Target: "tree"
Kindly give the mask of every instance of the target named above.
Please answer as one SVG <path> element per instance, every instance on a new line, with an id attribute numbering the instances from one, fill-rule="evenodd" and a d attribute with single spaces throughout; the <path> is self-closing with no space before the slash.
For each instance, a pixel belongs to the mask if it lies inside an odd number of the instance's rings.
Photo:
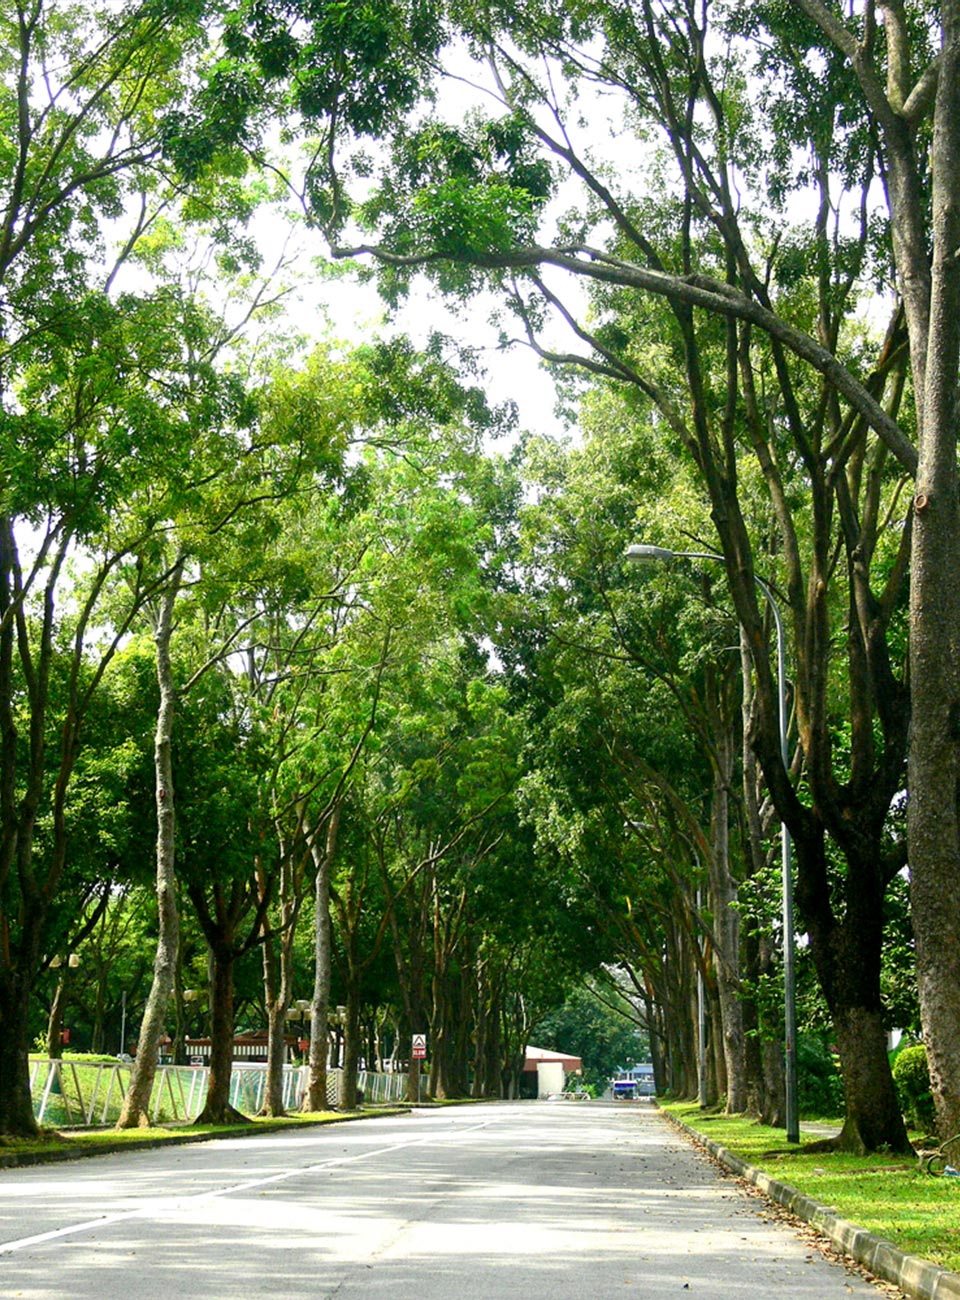
<path id="1" fill-rule="evenodd" d="M 114 655 L 165 574 L 147 573 L 134 560 L 157 525 L 156 517 L 130 515 L 122 503 L 156 489 L 158 460 L 168 466 L 185 450 L 184 427 L 168 417 L 167 394 L 156 387 L 157 351 L 173 318 L 128 295 L 118 306 L 101 299 L 88 300 L 89 315 L 71 320 L 69 339 L 49 339 L 45 358 L 24 374 L 16 392 L 24 412 L 5 421 L 10 437 L 23 425 L 24 445 L 35 445 L 30 426 L 41 409 L 48 436 L 47 482 L 33 482 L 26 497 L 22 479 L 12 478 L 0 545 L 0 786 L 0 878 L 10 942 L 0 967 L 0 1006 L 6 1027 L 0 1075 L 10 1080 L 0 1128 L 32 1132 L 34 1122 L 27 1085 L 28 1005 L 32 983 L 48 943 L 48 926 L 58 926 L 54 906 L 64 885 L 69 843 L 67 798 L 81 748 L 84 724 Z M 82 578 L 73 583 L 69 560 L 83 555 Z M 63 688 L 54 691 L 54 661 L 62 662 Z M 45 840 L 43 862 L 35 855 L 40 832 Z"/>
<path id="2" fill-rule="evenodd" d="M 133 564 L 125 569 L 127 603 L 113 601 L 105 641 L 99 624 L 102 602 L 114 577 L 150 533 L 150 522 L 123 514 L 121 503 L 159 481 L 183 449 L 170 416 L 170 393 L 154 387 L 160 349 L 167 372 L 182 350 L 167 330 L 172 302 L 141 293 L 112 296 L 115 273 L 149 223 L 149 209 L 130 196 L 170 187 L 156 168 L 171 142 L 169 126 L 195 84 L 191 71 L 211 40 L 203 6 L 188 11 L 177 4 L 131 3 L 105 10 L 17 3 L 7 14 L 8 54 L 0 74 L 0 100 L 9 130 L 0 165 L 4 197 L 0 218 L 0 292 L 4 301 L 0 379 L 0 887 L 9 939 L 0 974 L 0 1013 L 5 1029 L 0 1064 L 0 1131 L 20 1135 L 35 1130 L 27 1080 L 25 1036 L 30 990 L 45 949 L 45 932 L 63 880 L 66 838 L 65 802 L 82 740 L 83 721 L 111 658 L 151 590 Z M 246 123 L 235 114 L 228 131 L 217 105 L 194 114 L 194 151 L 223 162 Z M 69 689 L 55 705 L 49 691 L 52 657 L 58 636 L 73 657 Z M 38 823 L 48 815 L 54 831 L 44 864 L 36 861 Z M 68 595 L 72 555 L 83 554 L 84 581 Z M 47 752 L 59 754 L 56 773 L 46 770 Z M 107 229 L 119 238 L 119 253 L 112 257 Z"/>
<path id="3" fill-rule="evenodd" d="M 879 981 L 883 890 L 903 862 L 884 837 L 884 820 L 902 778 L 908 715 L 907 692 L 891 661 L 889 636 L 904 586 L 910 536 L 898 507 L 901 477 L 916 470 L 917 454 L 899 412 L 904 385 L 903 322 L 897 311 L 872 364 L 858 330 L 850 330 L 851 308 L 867 277 L 885 265 L 869 219 L 869 193 L 881 159 L 861 115 L 847 113 L 852 84 L 836 60 L 808 93 L 797 122 L 814 163 L 804 180 L 815 216 L 779 240 L 760 208 L 739 197 L 769 192 L 781 204 L 798 184 L 790 173 L 794 137 L 762 134 L 751 127 L 750 76 L 763 44 L 737 38 L 728 13 L 651 1 L 628 11 L 615 3 L 592 5 L 588 24 L 559 3 L 463 11 L 459 24 L 487 59 L 486 87 L 501 106 L 500 117 L 471 117 L 461 126 L 413 120 L 397 134 L 376 186 L 351 210 L 333 151 L 329 171 L 342 202 L 321 215 L 338 255 L 374 254 L 385 290 L 395 300 L 417 269 L 427 269 L 444 289 L 461 293 L 491 282 L 505 295 L 529 341 L 546 356 L 609 376 L 657 409 L 664 433 L 692 457 L 709 500 L 713 527 L 697 548 L 719 551 L 757 675 L 753 741 L 768 787 L 797 844 L 800 901 L 844 1063 L 847 1110 L 844 1144 L 907 1146 L 885 1053 Z M 629 123 L 658 136 L 649 162 L 662 202 L 630 191 L 631 169 L 617 177 L 583 150 L 556 86 L 561 80 L 576 89 L 595 84 L 621 97 Z M 814 795 L 805 804 L 780 759 L 776 696 L 764 617 L 753 578 L 758 563 L 777 567 L 794 628 L 798 733 Z M 842 758 L 834 745 L 831 628 L 839 616 L 853 629 L 845 647 L 851 748 Z M 539 237 L 546 202 L 559 173 L 583 183 L 585 204 L 559 222 L 552 244 Z M 558 270 L 596 287 L 594 320 L 583 321 L 547 277 Z M 757 534 L 741 488 L 749 469 L 766 491 L 776 542 L 767 561 L 769 531 Z M 540 325 L 551 310 L 571 324 L 582 350 L 568 354 L 542 344 Z M 840 846 L 847 862 L 842 900 L 831 895 L 824 851 L 827 835 Z M 368 231 L 351 241 L 347 223 L 354 216 Z M 830 224 L 830 212 L 852 210 L 852 222 Z M 665 312 L 650 309 L 649 294 L 666 300 Z M 656 318 L 656 346 L 646 330 Z"/>
<path id="4" fill-rule="evenodd" d="M 181 719 L 174 766 L 179 805 L 179 879 L 195 913 L 208 948 L 210 965 L 211 1058 L 207 1097 L 197 1122 L 219 1124 L 239 1118 L 229 1102 L 235 1031 L 234 972 L 238 961 L 262 942 L 264 920 L 273 897 L 280 866 L 267 800 L 268 782 L 263 779 L 267 756 L 257 727 L 246 718 L 229 674 L 220 668 L 206 673 L 201 683 L 191 692 L 189 718 Z"/>
<path id="5" fill-rule="evenodd" d="M 329 881 L 342 813 L 357 766 L 376 726 L 382 682 L 397 658 L 450 622 L 448 604 L 469 608 L 471 597 L 463 576 L 472 570 L 473 514 L 457 520 L 450 488 L 438 486 L 446 476 L 460 482 L 471 475 L 479 435 L 509 423 L 510 412 L 490 408 L 465 365 L 456 367 L 440 337 L 419 352 L 403 337 L 373 342 L 338 357 L 332 348 L 316 348 L 302 368 L 274 372 L 263 398 L 264 431 L 277 437 L 327 439 L 328 455 L 276 511 L 277 533 L 271 544 L 269 574 L 261 590 L 248 655 L 250 683 L 276 740 L 275 800 L 277 827 L 290 868 L 281 886 L 278 960 L 274 963 L 266 935 L 271 1077 L 279 1081 L 283 1017 L 292 994 L 289 966 L 292 932 L 309 875 L 301 861 L 309 855 L 314 867 L 316 962 L 311 1028 L 309 1106 L 326 1107 L 327 1004 L 330 984 Z"/>
<path id="6" fill-rule="evenodd" d="M 251 561 L 242 535 L 251 522 L 245 506 L 278 490 L 283 480 L 283 456 L 271 458 L 267 449 L 251 445 L 248 436 L 257 414 L 240 375 L 228 373 L 217 362 L 232 333 L 199 299 L 184 298 L 167 286 L 157 294 L 162 302 L 178 304 L 178 351 L 165 338 L 156 353 L 157 375 L 150 377 L 163 396 L 156 428 L 157 452 L 168 451 L 163 474 L 127 495 L 123 513 L 132 522 L 145 521 L 130 566 L 137 574 L 150 574 L 155 598 L 145 610 L 155 647 L 159 700 L 154 739 L 154 793 L 157 819 L 156 878 L 159 929 L 152 984 L 141 1026 L 135 1064 L 117 1126 L 124 1128 L 144 1124 L 178 959 L 178 915 L 175 864 L 176 853 L 175 778 L 173 756 L 174 727 L 179 699 L 234 647 L 242 627 L 230 620 L 221 628 L 225 571 L 239 581 L 232 542 L 244 557 L 240 570 L 245 576 Z M 173 645 L 177 606 L 183 590 L 202 584 L 205 566 L 214 570 L 206 611 L 216 632 L 204 645 L 201 660 L 181 685 L 177 681 Z M 154 313 L 155 340 L 160 336 L 159 323 L 171 317 Z"/>
<path id="7" fill-rule="evenodd" d="M 669 1003 L 671 1025 L 693 1038 L 698 1018 L 681 989 L 693 990 L 698 965 L 707 989 L 708 1021 L 717 1002 L 721 1012 L 710 1036 L 710 1060 L 722 1044 L 724 1057 L 708 1073 L 709 1088 L 727 1097 L 727 1105 L 772 1117 L 778 1112 L 776 1078 L 765 1079 L 759 1052 L 752 1054 L 743 1017 L 763 1042 L 783 1037 L 776 1018 L 759 1025 L 751 991 L 757 973 L 741 957 L 741 921 L 752 935 L 754 908 L 746 909 L 745 878 L 757 874 L 768 844 L 756 810 L 758 860 L 748 849 L 746 802 L 742 784 L 741 655 L 719 565 L 695 584 L 679 578 L 655 591 L 623 573 L 622 556 L 634 516 L 653 496 L 678 530 L 696 528 L 703 514 L 696 479 L 646 416 L 604 391 L 589 390 L 581 404 L 582 442 L 565 449 L 531 439 L 524 467 L 530 500 L 521 512 L 524 562 L 529 574 L 528 620 L 540 633 L 539 651 L 525 658 L 523 680 L 532 682 L 546 712 L 532 764 L 543 771 L 545 810 L 536 825 L 550 838 L 552 818 L 603 817 L 592 852 L 578 839 L 567 850 L 589 883 L 582 906 L 600 910 L 601 924 L 616 932 L 616 961 L 641 974 L 639 988 L 658 986 L 660 1008 Z M 661 970 L 666 925 L 676 937 L 671 946 L 683 969 Z M 682 1071 L 676 1058 L 674 1078 L 696 1079 L 695 1052 L 690 1045 Z M 658 870 L 652 889 L 641 878 L 659 857 L 670 867 L 672 880 Z M 557 803 L 561 789 L 576 812 L 562 812 Z M 770 909 L 764 909 L 762 924 L 769 930 Z"/>
<path id="8" fill-rule="evenodd" d="M 144 571 L 158 572 L 162 595 L 151 613 L 161 695 L 155 738 L 155 794 L 158 812 L 157 877 L 160 922 L 153 981 L 131 1080 L 118 1123 L 125 1128 L 145 1121 L 167 1007 L 175 986 L 178 925 L 175 883 L 175 796 L 171 750 L 178 701 L 235 648 L 254 618 L 249 609 L 263 576 L 257 542 L 277 526 L 267 506 L 296 488 L 320 463 L 335 462 L 338 429 L 299 427 L 260 435 L 255 377 L 236 359 L 237 338 L 256 316 L 271 313 L 284 287 L 276 279 L 284 262 L 263 273 L 259 257 L 229 223 L 252 215 L 263 195 L 235 180 L 214 198 L 205 195 L 193 228 L 194 245 L 168 220 L 144 221 L 125 253 L 141 263 L 158 284 L 156 299 L 179 307 L 176 346 L 158 347 L 158 369 L 165 367 L 171 427 L 191 430 L 186 462 L 170 463 L 159 489 L 129 499 L 131 516 L 148 518 L 157 532 L 137 557 Z M 177 684 L 172 651 L 178 601 L 186 590 L 200 593 L 197 605 L 210 633 L 184 681 Z M 210 1107 L 224 1107 L 230 1064 L 218 1039 L 217 1090 L 207 1099 Z M 211 307 L 208 298 L 231 287 L 243 310 L 231 321 Z M 212 285 L 206 267 L 210 259 L 221 271 Z M 217 1024 L 221 1030 L 228 1017 L 218 1011 Z"/>
<path id="9" fill-rule="evenodd" d="M 175 855 L 175 824 L 173 766 L 171 753 L 175 697 L 171 652 L 174 607 L 182 578 L 183 560 L 179 557 L 161 599 L 154 631 L 159 702 L 154 740 L 154 786 L 157 822 L 156 863 L 156 894 L 158 909 L 159 933 L 153 968 L 153 977 L 139 1032 L 137 1061 L 118 1121 L 118 1127 L 129 1127 L 146 1122 L 147 1109 L 158 1057 L 159 1044 L 166 1021 L 167 1005 L 173 986 L 179 943 L 179 921 L 174 863 Z"/>
<path id="10" fill-rule="evenodd" d="M 957 523 L 957 393 L 960 362 L 960 267 L 955 254 L 960 233 L 954 199 L 960 182 L 960 6 L 951 0 L 935 6 L 892 0 L 866 5 L 856 24 L 817 0 L 802 0 L 798 7 L 819 30 L 827 49 L 840 56 L 855 76 L 868 120 L 882 144 L 890 243 L 908 335 L 916 416 L 918 458 L 912 519 L 910 660 L 912 709 L 909 778 L 909 848 L 921 1007 L 938 1123 L 944 1136 L 960 1124 L 960 925 L 953 902 L 960 882 L 960 823 L 955 795 L 960 781 L 960 743 L 956 723 L 960 699 L 958 656 L 960 552 Z"/>

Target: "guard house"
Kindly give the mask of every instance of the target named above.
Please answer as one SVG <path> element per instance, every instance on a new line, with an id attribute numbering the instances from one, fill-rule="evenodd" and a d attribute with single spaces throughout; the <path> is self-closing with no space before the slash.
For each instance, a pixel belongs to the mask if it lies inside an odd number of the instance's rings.
<path id="1" fill-rule="evenodd" d="M 521 1095 L 543 1098 L 563 1092 L 565 1088 L 566 1076 L 572 1074 L 578 1076 L 582 1075 L 582 1058 L 566 1054 L 550 1049 L 544 1049 L 528 1045 L 525 1050 Z"/>

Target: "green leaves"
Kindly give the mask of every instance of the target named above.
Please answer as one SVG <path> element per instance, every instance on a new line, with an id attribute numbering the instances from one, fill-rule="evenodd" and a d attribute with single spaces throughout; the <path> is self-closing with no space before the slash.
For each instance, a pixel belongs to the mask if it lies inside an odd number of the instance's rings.
<path id="1" fill-rule="evenodd" d="M 364 227 L 377 231 L 400 256 L 445 259 L 433 267 L 442 288 L 461 295 L 471 291 L 481 280 L 478 269 L 533 239 L 544 205 L 553 191 L 554 179 L 550 165 L 537 155 L 528 123 L 517 113 L 493 120 L 471 113 L 462 127 L 432 120 L 408 132 L 401 130 L 394 134 L 393 166 L 384 170 L 372 195 L 358 206 L 357 216 Z M 395 297 L 402 282 L 401 272 L 393 266 L 391 297 Z"/>
<path id="2" fill-rule="evenodd" d="M 214 104 L 218 90 L 235 89 L 237 106 L 257 104 L 257 84 L 286 89 L 287 109 L 309 127 L 360 136 L 378 136 L 416 102 L 429 75 L 429 64 L 445 39 L 440 6 L 430 2 L 394 0 L 353 4 L 335 0 L 315 0 L 305 5 L 266 0 L 252 0 L 229 14 L 223 34 L 228 57 L 208 79 L 199 103 L 204 107 Z M 234 124 L 235 139 L 244 123 L 239 111 Z"/>

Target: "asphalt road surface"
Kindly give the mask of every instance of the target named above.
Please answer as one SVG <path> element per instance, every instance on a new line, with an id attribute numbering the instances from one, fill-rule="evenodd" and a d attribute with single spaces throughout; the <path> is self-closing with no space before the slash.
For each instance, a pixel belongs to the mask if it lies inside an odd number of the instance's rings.
<path id="1" fill-rule="evenodd" d="M 264 1297 L 417 1300 L 601 1300 L 624 1295 L 650 1300 L 697 1295 L 703 1300 L 827 1300 L 855 1295 L 879 1300 L 880 1290 L 822 1255 L 699 1155 L 648 1105 L 543 1102 L 485 1104 L 184 1146 L 0 1172 L 0 1296 L 5 1300 L 260 1300 Z"/>

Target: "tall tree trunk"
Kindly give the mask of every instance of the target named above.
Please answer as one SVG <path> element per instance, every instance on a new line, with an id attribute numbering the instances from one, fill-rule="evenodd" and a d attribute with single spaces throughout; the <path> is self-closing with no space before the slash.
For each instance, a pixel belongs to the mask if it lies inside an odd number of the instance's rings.
<path id="1" fill-rule="evenodd" d="M 909 771 L 908 840 L 919 996 L 931 1084 L 941 1136 L 960 1129 L 960 770 L 960 522 L 958 516 L 957 427 L 960 410 L 957 381 L 960 343 L 960 2 L 945 0 L 941 6 L 943 45 L 937 92 L 931 162 L 933 178 L 933 279 L 916 495 L 914 505 L 910 650 L 912 711 Z"/>
<path id="2" fill-rule="evenodd" d="M 772 1127 L 786 1127 L 786 1081 L 783 1042 L 767 1033 L 761 1033 L 761 1057 L 763 1076 L 763 1108 L 760 1117 L 763 1122 Z M 776 956 L 772 936 L 765 934 L 760 937 L 758 971 L 760 978 L 772 983 L 776 964 Z"/>
<path id="3" fill-rule="evenodd" d="M 355 1110 L 358 1104 L 358 1072 L 360 1049 L 360 993 L 359 984 L 356 974 L 356 962 L 348 956 L 347 967 L 346 1010 L 343 1028 L 344 1034 L 343 1061 L 341 1079 L 340 1104 L 346 1110 Z"/>
<path id="4" fill-rule="evenodd" d="M 331 984 L 331 963 L 330 873 L 335 854 L 342 807 L 338 804 L 329 816 L 323 848 L 318 842 L 317 834 L 307 832 L 315 868 L 314 985 L 311 1006 L 311 1031 L 309 1053 L 309 1079 L 305 1109 L 314 1112 L 328 1109 L 327 1090 L 327 1071 L 329 1052 L 329 1004 Z"/>
<path id="5" fill-rule="evenodd" d="M 63 1050 L 63 1015 L 66 998 L 66 970 L 61 968 L 50 1011 L 46 1036 L 47 1040 L 47 1054 L 49 1059 L 61 1059 Z"/>
<path id="6" fill-rule="evenodd" d="M 13 516 L 0 515 L 0 882 L 4 883 L 23 874 L 22 865 L 30 863 L 38 797 L 33 791 L 28 802 L 18 792 L 18 770 L 22 740 L 19 730 L 18 698 L 22 679 L 13 667 L 18 639 L 15 611 L 21 582 Z M 0 918 L 5 941 L 0 949 L 0 1134 L 28 1138 L 37 1132 L 29 1082 L 29 1012 L 33 979 L 40 960 L 40 930 L 45 909 L 37 899 L 27 915 L 24 935 L 19 946 L 10 943 L 10 922 L 5 910 Z M 31 766 L 42 769 L 45 729 L 41 726 L 34 733 L 39 751 Z"/>
<path id="7" fill-rule="evenodd" d="M 212 952 L 211 1007 L 211 1048 L 208 1091 L 204 1106 L 195 1123 L 218 1125 L 243 1121 L 247 1118 L 230 1104 L 230 1098 L 234 1045 L 234 973 L 235 955 L 231 941 L 215 947 Z"/>
<path id="8" fill-rule="evenodd" d="M 269 920 L 265 918 L 261 940 L 261 956 L 267 1026 L 266 1084 L 264 1102 L 260 1112 L 263 1116 L 279 1117 L 285 1114 L 283 1099 L 283 1069 L 286 1051 L 286 1016 L 289 994 L 285 998 L 282 992 L 282 976 L 278 968 L 279 959 L 275 940 L 270 928 Z M 284 894 L 283 873 L 281 869 L 281 900 Z"/>
<path id="9" fill-rule="evenodd" d="M 849 863 L 847 909 L 843 921 L 837 921 L 826 904 L 824 888 L 810 893 L 810 882 L 827 873 L 822 841 L 796 846 L 808 858 L 797 880 L 803 888 L 798 900 L 808 921 L 811 951 L 831 1017 L 843 1077 L 846 1119 L 838 1142 L 841 1149 L 860 1151 L 883 1149 L 905 1153 L 913 1151 L 903 1121 L 887 1055 L 880 984 L 883 888 L 879 869 L 862 860 Z M 873 864 L 880 858 L 880 845 L 874 845 Z M 873 878 L 872 892 L 866 885 Z"/>
<path id="10" fill-rule="evenodd" d="M 956 904 L 960 883 L 960 553 L 957 513 L 957 379 L 960 350 L 960 208 L 960 0 L 943 0 L 939 7 L 941 50 L 935 83 L 924 73 L 921 81 L 935 86 L 933 139 L 929 159 L 933 195 L 927 222 L 927 163 L 916 137 L 926 117 L 926 96 L 910 79 L 916 75 L 904 7 L 898 3 L 881 3 L 886 51 L 885 85 L 876 55 L 827 7 L 812 0 L 797 1 L 851 63 L 883 139 L 892 245 L 907 324 L 919 440 L 913 523 L 910 607 L 910 712 L 908 835 L 912 907 L 922 1020 L 938 1121 L 945 1135 L 960 1128 L 960 916 Z"/>
<path id="11" fill-rule="evenodd" d="M 711 1068 L 709 1094 L 714 1104 L 726 1093 L 727 1085 L 725 1048 L 722 1029 L 723 1022 L 718 994 L 715 983 L 708 984 L 709 995 L 707 1000 L 708 1044 L 711 1049 L 708 1058 Z"/>
<path id="12" fill-rule="evenodd" d="M 650 1057 L 653 1068 L 655 1089 L 658 1094 L 665 1094 L 668 1088 L 667 1074 L 664 1056 L 664 1046 L 665 1036 L 660 1009 L 648 995 L 644 1000 L 645 1016 L 649 1029 Z"/>
<path id="13" fill-rule="evenodd" d="M 890 1136 L 901 1129 L 902 1137 L 893 1149 L 903 1153 L 912 1153 L 912 1148 L 903 1123 L 898 1098 L 888 1069 L 883 1068 L 887 1063 L 887 1037 L 880 1009 L 853 1005 L 838 1010 L 833 1017 L 833 1027 L 842 1070 L 845 1101 L 845 1118 L 840 1140 L 841 1149 L 862 1152 L 876 1151 L 888 1145 Z"/>
<path id="14" fill-rule="evenodd" d="M 32 992 L 32 984 L 22 982 L 5 969 L 0 976 L 0 1024 L 3 1028 L 0 1038 L 0 1079 L 5 1084 L 0 1090 L 0 1133 L 25 1136 L 37 1133 L 38 1128 L 34 1112 L 30 1083 L 29 1056 L 29 1010 Z"/>
<path id="15" fill-rule="evenodd" d="M 466 1097 L 470 1095 L 469 1051 L 471 1038 L 475 1027 L 475 1005 L 470 981 L 465 977 L 464 967 L 458 972 L 457 985 L 458 1009 L 454 1027 L 452 1061 L 452 1074 L 454 1093 L 455 1097 Z"/>
<path id="16" fill-rule="evenodd" d="M 407 1079 L 406 1100 L 414 1105 L 420 1101 L 421 1061 L 412 1057 L 411 1035 L 427 1032 L 429 1020 L 424 1008 L 425 1001 L 424 990 L 426 982 L 422 919 L 406 933 L 407 941 L 405 945 L 395 901 L 390 898 L 388 918 L 405 1021 L 404 1031 L 406 1038 L 401 1047 L 401 1056 L 409 1059 Z"/>
<path id="17" fill-rule="evenodd" d="M 670 1017 L 670 1058 L 673 1077 L 670 1092 L 678 1098 L 695 1099 L 698 1094 L 698 1057 L 696 1037 L 697 1014 L 696 967 L 698 956 L 693 950 L 694 944 L 688 928 L 682 928 L 675 922 L 668 927 L 665 964 L 673 973 L 675 984 L 672 994 L 672 1005 L 681 1013 Z M 711 1100 L 708 1091 L 707 1102 Z"/>
<path id="18" fill-rule="evenodd" d="M 102 969 L 97 971 L 95 986 L 95 998 L 92 1029 L 91 1034 L 91 1052 L 95 1054 L 102 1054 L 105 1050 L 105 982 Z"/>
<path id="19" fill-rule="evenodd" d="M 446 1038 L 443 999 L 437 987 L 437 981 L 434 977 L 428 1034 L 429 1052 L 429 1071 L 428 1094 L 431 1099 L 444 1100 L 449 1096 L 447 1089 L 448 1067 L 448 1046 Z"/>
<path id="20" fill-rule="evenodd" d="M 785 1066 L 782 1017 L 774 1024 L 769 1023 L 763 1011 L 763 1001 L 750 994 L 745 999 L 744 1007 L 748 1078 L 748 1108 L 770 1127 L 784 1127 L 786 1120 Z M 755 881 L 760 877 L 767 858 L 759 798 L 760 776 L 756 754 L 750 742 L 754 701 L 752 661 L 745 631 L 740 627 L 742 735 L 742 769 L 744 824 L 743 838 L 748 876 Z M 769 923 L 769 911 L 760 904 L 764 915 L 755 917 L 746 927 L 749 937 L 745 970 L 751 989 L 773 982 L 776 964 L 774 943 Z"/>
<path id="21" fill-rule="evenodd" d="M 271 996 L 265 975 L 265 988 L 267 1008 L 267 1023 L 268 1033 L 265 1098 L 261 1111 L 262 1115 L 276 1118 L 286 1114 L 283 1097 L 283 1073 L 286 1060 L 286 1025 L 287 999 L 277 994 L 276 989 Z M 264 967 L 270 958 L 268 951 L 269 940 L 263 942 L 263 955 Z"/>
<path id="22" fill-rule="evenodd" d="M 148 1109 L 170 997 L 173 990 L 179 941 L 179 918 L 176 897 L 174 792 L 171 748 L 177 697 L 170 654 L 174 609 L 182 578 L 185 560 L 182 556 L 176 564 L 161 602 L 160 613 L 155 632 L 156 666 L 160 697 L 154 747 L 155 795 L 158 829 L 156 853 L 156 884 L 159 929 L 152 984 L 145 1008 L 129 1085 L 117 1126 L 122 1129 L 149 1125 Z"/>
<path id="23" fill-rule="evenodd" d="M 738 884 L 730 870 L 729 839 L 729 792 L 734 767 L 734 738 L 727 728 L 720 728 L 716 737 L 716 763 L 711 807 L 712 843 L 709 858 L 710 890 L 715 942 L 714 967 L 721 1022 L 720 1045 L 722 1049 L 726 1079 L 726 1110 L 728 1114 L 745 1111 L 747 1090 L 744 1027 L 740 974 L 740 913 L 738 907 Z"/>
<path id="24" fill-rule="evenodd" d="M 292 853 L 281 843 L 279 910 L 280 933 L 277 940 L 271 932 L 269 918 L 264 916 L 261 933 L 263 978 L 268 1028 L 267 1061 L 267 1080 L 262 1114 L 275 1117 L 286 1114 L 283 1097 L 283 1074 L 286 1057 L 286 1014 L 291 1005 L 293 986 L 293 948 L 302 895 L 298 882 L 299 876 Z M 262 900 L 266 887 L 266 881 L 258 869 L 258 888 Z"/>
<path id="25" fill-rule="evenodd" d="M 478 973 L 478 985 L 476 997 L 478 1011 L 475 1041 L 474 1076 L 474 1097 L 498 1098 L 503 1095 L 503 1081 L 501 1071 L 502 1050 L 500 1000 L 498 990 L 489 978 L 484 964 Z"/>

